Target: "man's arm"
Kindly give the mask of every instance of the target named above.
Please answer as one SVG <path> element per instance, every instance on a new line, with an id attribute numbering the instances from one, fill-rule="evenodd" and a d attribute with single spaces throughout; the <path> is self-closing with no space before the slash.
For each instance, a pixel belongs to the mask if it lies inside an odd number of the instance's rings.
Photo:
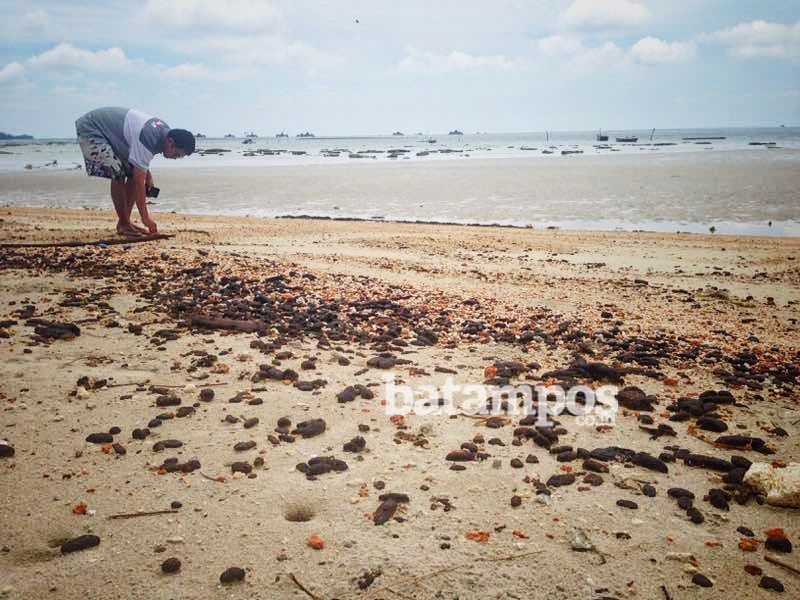
<path id="1" fill-rule="evenodd" d="M 148 179 L 152 182 L 149 172 L 134 167 L 133 179 L 132 177 L 133 185 L 131 191 L 141 218 L 142 223 L 148 228 L 150 234 L 155 234 L 158 232 L 156 222 L 150 217 L 146 202 L 146 186 Z"/>

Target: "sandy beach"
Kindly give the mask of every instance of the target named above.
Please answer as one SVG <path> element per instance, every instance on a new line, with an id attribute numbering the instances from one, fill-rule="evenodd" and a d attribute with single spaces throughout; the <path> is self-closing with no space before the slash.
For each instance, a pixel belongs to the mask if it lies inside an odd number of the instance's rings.
<path id="1" fill-rule="evenodd" d="M 165 239 L 125 244 L 112 233 L 115 217 L 111 211 L 0 207 L 0 441 L 0 598 L 181 598 L 405 599 L 528 598 L 596 599 L 771 598 L 782 585 L 785 597 L 800 595 L 800 511 L 772 504 L 742 479 L 752 463 L 768 463 L 780 470 L 800 461 L 800 335 L 800 238 L 601 232 L 301 219 L 270 219 L 154 214 Z M 454 382 L 460 386 L 617 385 L 620 404 L 613 426 L 592 427 L 563 412 L 545 433 L 520 415 L 387 415 L 386 376 L 418 393 Z M 85 535 L 87 547 L 71 552 L 62 545 Z"/>

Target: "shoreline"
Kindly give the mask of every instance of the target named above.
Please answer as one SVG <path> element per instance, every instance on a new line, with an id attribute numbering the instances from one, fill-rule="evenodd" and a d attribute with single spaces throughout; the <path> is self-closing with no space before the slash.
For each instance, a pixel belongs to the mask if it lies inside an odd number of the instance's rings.
<path id="1" fill-rule="evenodd" d="M 471 159 L 422 163 L 373 162 L 368 165 L 277 165 L 259 169 L 255 164 L 238 168 L 198 167 L 193 164 L 154 163 L 154 174 L 164 193 L 152 207 L 155 212 L 262 217 L 308 216 L 352 219 L 510 226 L 572 230 L 639 231 L 703 233 L 707 232 L 784 237 L 800 237 L 800 214 L 793 199 L 797 196 L 796 153 L 720 153 L 697 160 L 686 156 L 646 156 L 588 157 L 580 162 L 559 158 L 545 162 L 528 159 Z M 108 185 L 79 171 L 37 171 L 0 174 L 3 190 L 0 203 L 9 206 L 108 209 Z"/>
<path id="2" fill-rule="evenodd" d="M 800 318 L 800 238 L 629 232 L 592 232 L 323 219 L 264 219 L 156 213 L 159 230 L 169 239 L 103 246 L 4 248 L 0 256 L 0 437 L 14 447 L 14 455 L 0 458 L 1 591 L 6 597 L 113 598 L 175 597 L 381 599 L 514 596 L 568 600 L 596 595 L 650 598 L 692 596 L 708 577 L 707 598 L 770 597 L 745 565 L 778 579 L 790 594 L 798 589 L 797 577 L 769 560 L 765 531 L 780 527 L 795 546 L 800 542 L 799 510 L 760 504 L 752 487 L 722 480 L 730 474 L 686 459 L 686 455 L 712 457 L 725 464 L 800 460 L 797 322 Z M 582 427 L 573 416 L 561 414 L 548 442 L 508 415 L 493 420 L 462 415 L 386 415 L 384 376 L 393 372 L 397 384 L 444 394 L 448 377 L 460 385 L 612 384 L 626 390 L 613 428 Z M 112 210 L 0 208 L 0 243 L 66 243 L 107 239 L 116 221 Z M 63 554 L 60 544 L 83 534 L 98 535 L 99 546 Z M 761 439 L 765 446 L 722 447 L 714 441 L 731 434 Z M 697 514 L 680 508 L 668 489 L 690 490 Z M 243 582 L 219 583 L 229 566 L 243 569 Z M 702 397 L 709 405 L 706 422 L 692 412 Z M 789 565 L 797 565 L 797 551 L 777 555 Z M 166 559 L 179 559 L 178 572 L 164 572 Z"/>

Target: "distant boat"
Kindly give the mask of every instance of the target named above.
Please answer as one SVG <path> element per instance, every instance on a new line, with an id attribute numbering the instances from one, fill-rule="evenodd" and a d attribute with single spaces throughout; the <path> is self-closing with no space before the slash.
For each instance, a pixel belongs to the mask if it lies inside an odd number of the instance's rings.
<path id="1" fill-rule="evenodd" d="M 433 138 L 428 138 L 424 140 L 423 141 L 427 143 L 431 143 L 432 144 L 437 142 L 437 140 Z"/>
<path id="2" fill-rule="evenodd" d="M 224 135 L 224 138 L 235 138 L 236 136 L 230 133 Z"/>
<path id="3" fill-rule="evenodd" d="M 304 132 L 297 135 L 297 137 L 302 138 L 312 138 L 316 136 L 312 133 L 308 132 Z"/>
<path id="4" fill-rule="evenodd" d="M 459 130 L 456 129 L 449 132 L 448 135 L 463 135 L 463 132 Z"/>
<path id="5" fill-rule="evenodd" d="M 247 138 L 256 138 L 259 136 L 252 131 L 248 133 L 245 133 L 244 137 Z"/>
<path id="6" fill-rule="evenodd" d="M 616 142 L 629 143 L 635 143 L 638 141 L 638 137 L 634 136 L 624 136 L 620 137 L 616 137 Z"/>
<path id="7" fill-rule="evenodd" d="M 391 135 L 396 136 L 404 136 L 404 134 L 403 133 L 399 131 L 396 131 Z"/>
<path id="8" fill-rule="evenodd" d="M 596 141 L 605 142 L 603 141 L 608 141 L 609 137 L 608 135 L 604 134 L 602 134 L 602 130 L 600 130 L 596 135 Z"/>
<path id="9" fill-rule="evenodd" d="M 195 136 L 195 138 L 201 139 L 207 137 L 204 134 L 200 133 L 196 133 Z"/>
<path id="10" fill-rule="evenodd" d="M 275 135 L 276 138 L 284 138 L 288 137 L 288 133 L 287 135 L 285 132 L 281 132 Z"/>

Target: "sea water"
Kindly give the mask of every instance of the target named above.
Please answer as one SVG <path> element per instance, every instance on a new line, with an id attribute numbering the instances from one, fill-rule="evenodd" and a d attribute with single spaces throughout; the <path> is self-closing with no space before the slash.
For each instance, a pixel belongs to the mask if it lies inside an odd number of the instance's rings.
<path id="1" fill-rule="evenodd" d="M 606 132 L 610 141 L 598 142 L 594 132 L 553 132 L 317 138 L 311 137 L 198 138 L 196 154 L 174 162 L 157 155 L 151 166 L 161 194 L 153 203 L 152 211 L 261 217 L 304 216 L 353 219 L 488 224 L 542 228 L 708 232 L 800 236 L 800 127 L 663 130 Z M 109 208 L 108 186 L 101 180 L 84 176 L 80 151 L 74 140 L 16 140 L 0 144 L 0 205 Z M 616 142 L 622 136 L 638 136 L 637 143 Z"/>

